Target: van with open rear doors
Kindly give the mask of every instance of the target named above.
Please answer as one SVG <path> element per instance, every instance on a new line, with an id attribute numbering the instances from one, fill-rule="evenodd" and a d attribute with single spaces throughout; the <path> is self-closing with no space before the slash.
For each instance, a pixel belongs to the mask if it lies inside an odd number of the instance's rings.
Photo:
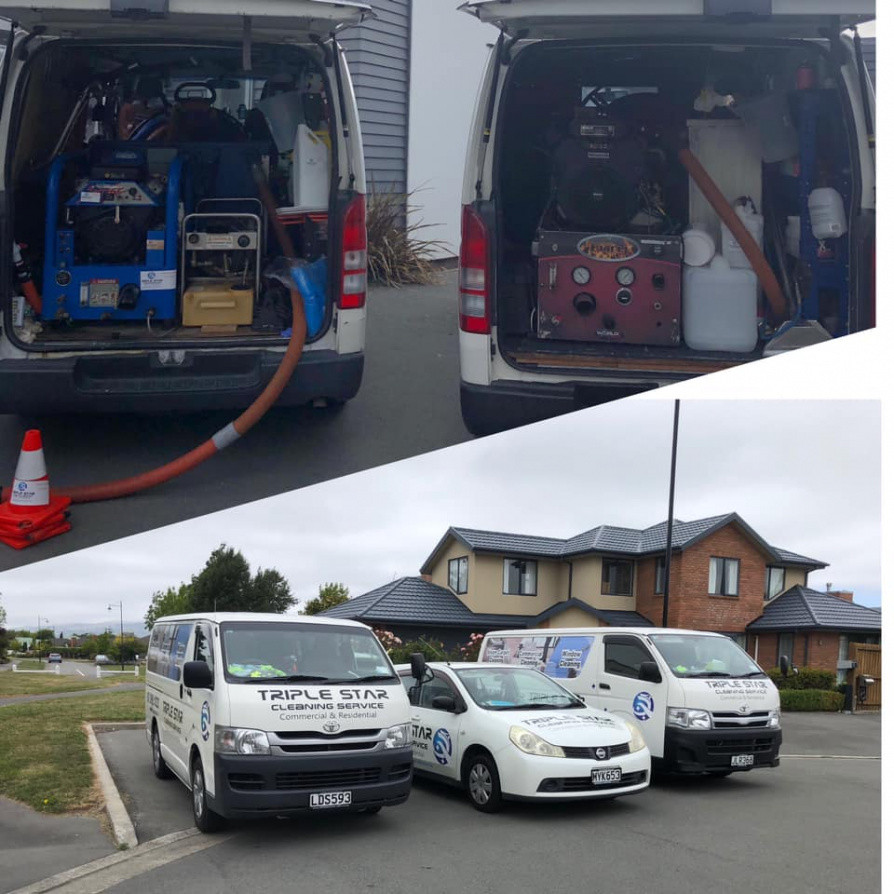
<path id="1" fill-rule="evenodd" d="M 0 6 L 0 41 L 5 47 L 0 66 L 0 283 L 0 412 L 152 411 L 243 407 L 257 398 L 280 364 L 292 332 L 292 290 L 298 282 L 308 318 L 306 349 L 279 401 L 284 404 L 340 403 L 357 393 L 363 371 L 366 286 L 365 178 L 357 110 L 347 63 L 334 35 L 340 28 L 360 22 L 370 9 L 364 3 L 323 0 L 244 0 L 239 4 L 201 0 L 51 0 Z"/>
<path id="2" fill-rule="evenodd" d="M 874 324 L 875 189 L 874 92 L 863 61 L 858 25 L 876 17 L 872 0 L 469 0 L 461 8 L 499 29 L 476 102 L 465 164 L 459 294 L 461 397 L 464 420 L 472 433 L 487 433 L 871 328 Z"/>

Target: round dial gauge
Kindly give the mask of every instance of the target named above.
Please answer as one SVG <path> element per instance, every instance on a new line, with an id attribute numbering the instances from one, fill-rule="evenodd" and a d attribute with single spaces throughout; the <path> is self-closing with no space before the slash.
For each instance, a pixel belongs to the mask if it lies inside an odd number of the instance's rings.
<path id="1" fill-rule="evenodd" d="M 591 274 L 587 267 L 579 266 L 572 270 L 572 277 L 575 283 L 579 285 L 584 285 L 590 282 Z"/>
<path id="2" fill-rule="evenodd" d="M 628 267 L 621 267 L 616 274 L 616 279 L 619 284 L 623 286 L 628 286 L 632 285 L 635 279 L 635 275 L 634 270 Z"/>

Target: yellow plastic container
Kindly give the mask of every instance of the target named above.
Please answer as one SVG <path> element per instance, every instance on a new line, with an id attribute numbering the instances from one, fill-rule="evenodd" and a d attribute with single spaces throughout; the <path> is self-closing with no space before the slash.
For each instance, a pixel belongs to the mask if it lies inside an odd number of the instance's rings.
<path id="1" fill-rule="evenodd" d="M 251 325 L 253 319 L 253 312 L 255 295 L 253 286 L 246 286 L 227 280 L 209 280 L 191 283 L 184 291 L 182 305 L 182 325 L 189 326 Z"/>

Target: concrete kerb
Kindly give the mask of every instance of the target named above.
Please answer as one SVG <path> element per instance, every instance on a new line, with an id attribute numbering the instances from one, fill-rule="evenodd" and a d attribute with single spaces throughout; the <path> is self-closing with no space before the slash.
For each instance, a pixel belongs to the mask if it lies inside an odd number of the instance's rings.
<path id="1" fill-rule="evenodd" d="M 84 723 L 94 772 L 99 782 L 115 841 L 119 848 L 135 848 L 138 844 L 135 828 L 122 799 L 96 737 L 96 731 L 109 731 L 117 729 L 142 729 L 145 723 Z"/>

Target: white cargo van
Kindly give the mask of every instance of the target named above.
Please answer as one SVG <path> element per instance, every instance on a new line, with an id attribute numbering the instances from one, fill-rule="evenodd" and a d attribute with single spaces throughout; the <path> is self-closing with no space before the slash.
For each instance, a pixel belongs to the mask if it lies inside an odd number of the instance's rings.
<path id="1" fill-rule="evenodd" d="M 307 349 L 279 401 L 284 404 L 342 402 L 357 393 L 363 370 L 366 290 L 365 176 L 356 102 L 345 58 L 334 37 L 337 29 L 360 22 L 369 10 L 365 3 L 322 0 L 246 0 L 236 4 L 197 0 L 52 0 L 1 5 L 0 61 L 0 282 L 0 412 L 157 411 L 241 407 L 253 402 L 279 366 L 292 331 L 289 253 L 302 270 L 308 325 Z M 292 248 L 287 253 L 273 226 L 282 223 Z M 272 201 L 260 201 L 259 176 Z"/>
<path id="2" fill-rule="evenodd" d="M 738 771 L 778 766 L 781 740 L 779 692 L 771 680 L 736 643 L 723 634 L 670 628 L 571 628 L 567 629 L 501 631 L 488 634 L 482 642 L 480 661 L 536 667 L 553 677 L 593 707 L 606 709 L 639 726 L 656 766 L 667 773 L 725 775 Z"/>
<path id="3" fill-rule="evenodd" d="M 409 701 L 389 659 L 370 629 L 356 622 L 270 614 L 216 613 L 165 617 L 153 626 L 148 653 L 146 679 L 146 727 L 155 775 L 162 779 L 175 775 L 191 790 L 195 825 L 204 833 L 220 827 L 225 817 L 250 817 L 287 814 L 308 809 L 349 810 L 373 814 L 383 806 L 401 804 L 409 797 L 412 775 Z"/>
<path id="4" fill-rule="evenodd" d="M 872 0 L 469 0 L 461 8 L 500 30 L 481 82 L 467 149 L 462 200 L 459 305 L 462 410 L 467 427 L 475 434 L 487 433 L 736 365 L 874 326 L 875 223 L 874 98 L 855 25 L 875 17 Z M 731 228 L 743 227 L 742 246 Z"/>

